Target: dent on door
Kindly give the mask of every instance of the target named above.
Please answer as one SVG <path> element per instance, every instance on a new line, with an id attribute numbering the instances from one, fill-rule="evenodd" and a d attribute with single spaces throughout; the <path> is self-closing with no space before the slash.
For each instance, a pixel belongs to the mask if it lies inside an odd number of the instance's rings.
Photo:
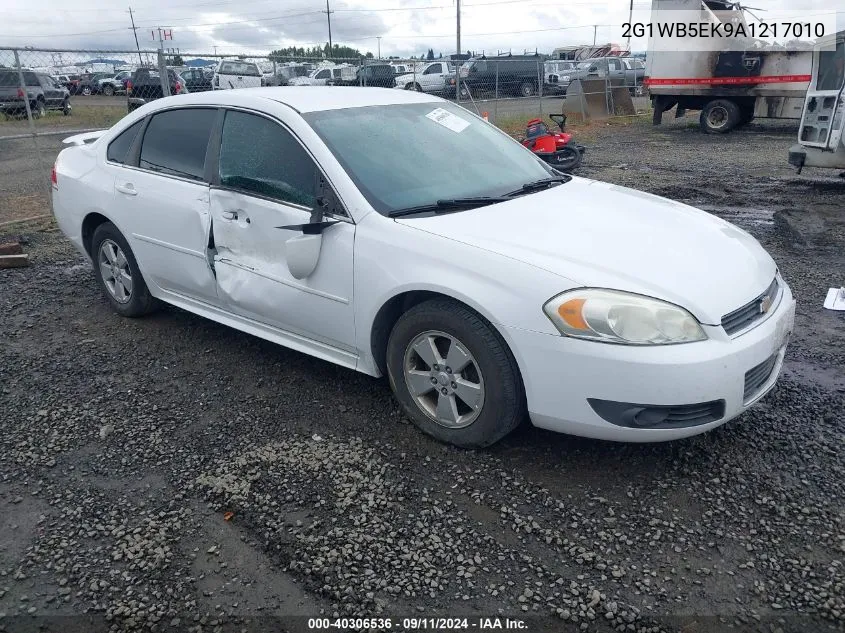
<path id="1" fill-rule="evenodd" d="M 212 191 L 213 246 L 210 252 L 216 274 L 218 294 L 221 301 L 245 316 L 340 347 L 348 348 L 354 343 L 354 325 L 351 302 L 352 286 L 352 250 L 354 242 L 354 226 L 343 222 L 321 235 L 306 233 L 310 214 L 303 210 L 222 190 Z"/>

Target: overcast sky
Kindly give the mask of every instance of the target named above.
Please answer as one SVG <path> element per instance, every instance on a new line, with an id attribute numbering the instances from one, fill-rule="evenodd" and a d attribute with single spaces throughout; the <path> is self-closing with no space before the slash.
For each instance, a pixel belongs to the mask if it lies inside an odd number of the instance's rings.
<path id="1" fill-rule="evenodd" d="M 195 0 L 139 0 L 132 4 L 141 48 L 155 48 L 150 30 L 157 26 L 172 28 L 173 41 L 166 44 L 184 51 L 229 53 L 244 52 L 257 53 L 288 45 L 310 46 L 328 41 L 325 0 Z M 462 0 L 462 49 L 494 53 L 499 50 L 551 52 L 554 47 L 593 42 L 594 29 L 597 42 L 624 42 L 621 25 L 628 20 L 629 0 Z M 455 51 L 455 0 L 330 0 L 332 41 L 377 53 L 379 35 L 382 55 L 418 55 L 430 49 L 447 54 Z M 135 49 L 127 8 L 112 0 L 0 0 L 0 46 L 20 46 L 85 49 Z M 842 0 L 749 0 L 753 6 L 770 11 L 754 12 L 764 19 L 769 15 L 785 16 L 782 10 L 804 22 L 817 12 L 830 12 L 842 7 Z M 634 0 L 635 20 L 647 20 L 650 1 Z M 647 40 L 634 40 L 633 50 L 646 49 Z M 841 14 L 839 28 L 844 28 Z"/>

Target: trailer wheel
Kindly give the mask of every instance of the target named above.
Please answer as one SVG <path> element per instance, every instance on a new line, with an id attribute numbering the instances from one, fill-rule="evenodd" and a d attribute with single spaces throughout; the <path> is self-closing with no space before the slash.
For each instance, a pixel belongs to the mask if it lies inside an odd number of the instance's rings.
<path id="1" fill-rule="evenodd" d="M 719 99 L 710 102 L 703 108 L 700 118 L 700 126 L 704 132 L 712 134 L 723 134 L 728 132 L 735 128 L 740 122 L 742 118 L 741 112 L 739 106 L 733 101 L 723 99 Z"/>

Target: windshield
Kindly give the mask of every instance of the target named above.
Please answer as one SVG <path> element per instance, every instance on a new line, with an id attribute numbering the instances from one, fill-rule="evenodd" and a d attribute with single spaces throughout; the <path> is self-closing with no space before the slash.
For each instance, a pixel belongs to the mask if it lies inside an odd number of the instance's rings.
<path id="1" fill-rule="evenodd" d="M 820 91 L 836 91 L 840 90 L 845 82 L 845 42 L 839 41 L 835 51 L 823 51 L 819 52 L 819 65 L 817 75 L 817 82 L 816 89 Z"/>
<path id="2" fill-rule="evenodd" d="M 503 195 L 521 188 L 523 184 L 554 176 L 553 171 L 519 144 L 497 128 L 474 117 L 461 107 L 444 101 L 331 110 L 304 114 L 306 120 L 326 144 L 373 207 L 383 215 L 401 209 L 432 204 L 442 199 Z"/>
<path id="3" fill-rule="evenodd" d="M 592 67 L 597 66 L 596 61 L 585 61 L 587 62 L 582 62 L 578 64 L 577 68 L 580 69 L 589 69 Z"/>

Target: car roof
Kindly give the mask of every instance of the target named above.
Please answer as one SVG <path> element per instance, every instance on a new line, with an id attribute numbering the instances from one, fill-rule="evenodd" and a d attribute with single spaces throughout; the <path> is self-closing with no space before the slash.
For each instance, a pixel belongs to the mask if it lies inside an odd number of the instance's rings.
<path id="1" fill-rule="evenodd" d="M 174 105 L 176 100 L 183 105 L 209 105 L 243 105 L 243 97 L 254 99 L 256 108 L 260 109 L 262 101 L 269 100 L 284 104 L 302 113 L 379 105 L 389 105 L 411 103 L 423 103 L 441 101 L 438 97 L 414 91 L 397 90 L 389 88 L 334 86 L 287 86 L 285 87 L 262 87 L 192 93 L 171 97 L 174 101 L 166 105 Z M 232 96 L 238 96 L 237 102 L 227 103 Z"/>

